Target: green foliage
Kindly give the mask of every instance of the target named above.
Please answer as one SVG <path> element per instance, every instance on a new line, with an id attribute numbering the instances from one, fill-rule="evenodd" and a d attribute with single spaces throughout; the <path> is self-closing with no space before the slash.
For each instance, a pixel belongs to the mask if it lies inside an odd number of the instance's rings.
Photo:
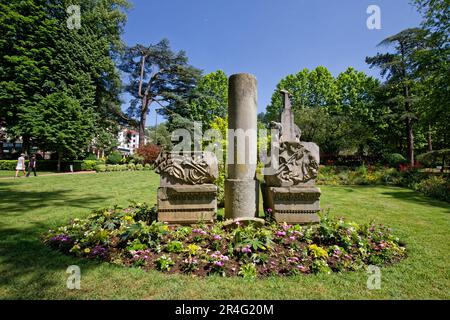
<path id="1" fill-rule="evenodd" d="M 176 265 L 178 270 L 188 273 L 198 272 L 217 273 L 223 275 L 239 275 L 249 279 L 259 275 L 311 273 L 328 273 L 332 271 L 358 270 L 369 263 L 383 264 L 396 262 L 405 256 L 404 249 L 389 228 L 372 224 L 362 225 L 322 215 L 320 225 L 304 226 L 272 223 L 257 228 L 254 224 L 229 226 L 225 227 L 221 222 L 214 225 L 199 225 L 194 228 L 169 226 L 164 223 L 156 222 L 153 209 L 144 204 L 135 204 L 128 208 L 113 208 L 96 210 L 86 219 L 74 219 L 69 224 L 50 231 L 44 236 L 44 241 L 53 248 L 82 257 L 107 259 L 116 263 L 134 266 L 150 266 L 155 265 L 158 270 L 169 271 Z M 160 254 L 164 250 L 166 254 Z"/>
<path id="2" fill-rule="evenodd" d="M 415 187 L 416 190 L 430 197 L 445 201 L 450 202 L 450 182 L 448 178 L 447 179 L 443 177 L 437 176 L 432 176 L 418 183 Z"/>
<path id="3" fill-rule="evenodd" d="M 242 276 L 244 278 L 256 278 L 258 274 L 255 264 L 251 263 L 247 263 L 247 264 L 242 265 L 239 270 L 238 275 Z"/>
<path id="4" fill-rule="evenodd" d="M 166 248 L 167 252 L 172 253 L 179 253 L 183 251 L 184 247 L 183 248 L 183 243 L 179 241 L 172 241 L 168 243 L 167 242 Z"/>
<path id="5" fill-rule="evenodd" d="M 117 54 L 121 46 L 120 36 L 126 19 L 123 9 L 129 6 L 127 0 L 107 0 L 103 1 L 87 0 L 80 3 L 83 16 L 80 29 L 74 30 L 67 28 L 67 15 L 66 10 L 71 1 L 55 1 L 28 0 L 1 3 L 0 29 L 2 34 L 0 45 L 1 84 L 0 89 L 0 108 L 1 120 L 11 135 L 24 137 L 24 147 L 28 149 L 31 137 L 33 144 L 45 150 L 56 150 L 67 156 L 73 156 L 87 147 L 94 137 L 99 143 L 103 134 L 115 126 L 116 118 L 111 109 L 119 107 L 120 79 L 112 57 Z M 16 35 L 22 36 L 20 42 Z"/>
<path id="6" fill-rule="evenodd" d="M 397 167 L 401 164 L 405 164 L 407 162 L 406 158 L 402 155 L 397 153 L 388 153 L 383 156 L 385 163 L 392 167 Z"/>
<path id="7" fill-rule="evenodd" d="M 171 258 L 164 255 L 163 255 L 155 261 L 156 267 L 158 270 L 163 271 L 170 271 L 171 267 L 175 264 L 174 263 Z"/>
<path id="8" fill-rule="evenodd" d="M 210 123 L 216 118 L 226 118 L 227 114 L 228 100 L 228 80 L 226 74 L 221 70 L 207 74 L 201 77 L 195 89 L 192 94 L 193 97 L 188 104 L 188 109 L 184 112 L 189 112 L 190 118 L 195 121 L 201 121 L 203 125 L 203 130 L 206 130 L 210 128 Z"/>
<path id="9" fill-rule="evenodd" d="M 271 104 L 267 107 L 267 111 L 262 120 L 266 123 L 270 121 L 279 121 L 282 107 L 282 98 L 279 90 L 285 89 L 292 93 L 291 101 L 296 123 L 302 130 L 302 141 L 314 141 L 321 147 L 321 151 L 328 154 L 337 154 L 341 151 L 352 151 L 367 152 L 368 146 L 376 139 L 375 132 L 384 110 L 375 104 L 375 93 L 379 86 L 378 81 L 371 77 L 350 67 L 335 79 L 325 67 L 320 66 L 313 70 L 304 69 L 296 74 L 290 75 L 280 80 L 272 96 Z"/>
<path id="10" fill-rule="evenodd" d="M 121 115 L 131 124 L 140 128 L 140 143 L 144 142 L 146 119 L 149 112 L 151 104 L 156 100 L 161 104 L 165 106 L 157 112 L 164 115 L 168 120 L 170 125 L 175 115 L 183 115 L 187 110 L 188 99 L 198 80 L 201 74 L 201 71 L 188 64 L 188 59 L 184 51 L 174 52 L 170 47 L 169 41 L 163 38 L 160 42 L 146 46 L 139 44 L 126 49 L 119 67 L 123 72 L 129 76 L 129 82 L 126 88 L 132 99 L 126 115 Z"/>
<path id="11" fill-rule="evenodd" d="M 88 171 L 95 170 L 95 167 L 98 165 L 99 161 L 95 160 L 83 160 L 83 161 L 81 165 L 81 170 L 86 171 Z"/>
<path id="12" fill-rule="evenodd" d="M 421 163 L 429 167 L 433 167 L 438 165 L 442 166 L 442 172 L 446 163 L 450 162 L 450 149 L 444 149 L 442 150 L 436 150 L 422 154 L 421 154 L 417 156 L 417 160 Z"/>
<path id="13" fill-rule="evenodd" d="M 117 151 L 112 151 L 107 157 L 106 163 L 107 162 L 109 164 L 117 164 L 121 163 L 122 158 L 122 154 L 121 153 Z"/>

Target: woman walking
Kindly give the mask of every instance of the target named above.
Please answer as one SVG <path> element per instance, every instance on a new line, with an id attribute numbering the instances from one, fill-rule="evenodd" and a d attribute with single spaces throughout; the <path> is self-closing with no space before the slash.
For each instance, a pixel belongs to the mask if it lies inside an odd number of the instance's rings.
<path id="1" fill-rule="evenodd" d="M 19 177 L 18 176 L 19 171 L 22 171 L 25 177 L 26 173 L 25 172 L 25 160 L 24 156 L 26 156 L 22 153 L 18 159 L 16 167 L 16 173 L 15 178 Z"/>

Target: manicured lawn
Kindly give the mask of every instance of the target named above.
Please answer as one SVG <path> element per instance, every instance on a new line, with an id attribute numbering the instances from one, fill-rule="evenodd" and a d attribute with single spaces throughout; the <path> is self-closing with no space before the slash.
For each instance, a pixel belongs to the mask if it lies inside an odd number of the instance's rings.
<path id="1" fill-rule="evenodd" d="M 13 177 L 15 177 L 15 171 L 5 170 L 0 170 L 0 178 Z M 57 172 L 49 171 L 42 171 L 44 172 L 39 171 L 38 170 L 37 175 L 49 174 L 53 174 Z M 21 172 L 19 172 L 19 178 L 23 177 L 23 173 Z M 34 175 L 32 172 L 31 174 L 32 178 Z M 26 172 L 28 172 L 27 170 Z"/>
<path id="2" fill-rule="evenodd" d="M 91 209 L 116 204 L 125 205 L 131 200 L 156 203 L 156 189 L 159 183 L 158 176 L 150 171 L 76 175 L 48 176 L 26 179 L 0 180 L 0 299 L 93 299 L 303 299 L 427 299 L 431 298 L 450 299 L 450 204 L 432 200 L 407 189 L 379 186 L 322 186 L 322 208 L 330 208 L 331 214 L 344 217 L 361 223 L 373 220 L 390 225 L 406 244 L 409 257 L 397 265 L 382 268 L 381 290 L 369 290 L 366 286 L 368 273 L 360 272 L 326 275 L 313 275 L 288 278 L 275 277 L 262 280 L 244 280 L 240 278 L 230 278 L 212 277 L 201 279 L 181 275 L 169 276 L 157 271 L 146 272 L 139 269 L 130 269 L 90 260 L 85 260 L 63 255 L 44 246 L 39 239 L 40 235 L 47 230 L 64 223 L 71 217 L 82 217 L 87 215 Z M 81 290 L 66 290 L 66 268 L 73 263 L 81 267 Z"/>

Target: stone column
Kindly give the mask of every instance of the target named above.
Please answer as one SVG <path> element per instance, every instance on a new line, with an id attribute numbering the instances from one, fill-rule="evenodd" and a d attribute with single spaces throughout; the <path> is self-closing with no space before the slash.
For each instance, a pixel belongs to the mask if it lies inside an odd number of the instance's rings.
<path id="1" fill-rule="evenodd" d="M 227 219 L 246 218 L 254 218 L 257 214 L 259 205 L 258 198 L 258 182 L 255 176 L 256 172 L 257 150 L 257 82 L 255 77 L 250 74 L 236 74 L 229 77 L 228 98 L 228 150 L 227 161 L 228 177 L 225 181 L 225 216 Z"/>

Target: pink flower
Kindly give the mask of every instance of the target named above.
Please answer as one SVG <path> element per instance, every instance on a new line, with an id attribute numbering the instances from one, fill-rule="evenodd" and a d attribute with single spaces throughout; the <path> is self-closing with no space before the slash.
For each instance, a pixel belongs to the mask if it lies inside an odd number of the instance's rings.
<path id="1" fill-rule="evenodd" d="M 282 231 L 278 231 L 274 234 L 279 237 L 284 237 L 286 234 L 286 232 Z"/>

